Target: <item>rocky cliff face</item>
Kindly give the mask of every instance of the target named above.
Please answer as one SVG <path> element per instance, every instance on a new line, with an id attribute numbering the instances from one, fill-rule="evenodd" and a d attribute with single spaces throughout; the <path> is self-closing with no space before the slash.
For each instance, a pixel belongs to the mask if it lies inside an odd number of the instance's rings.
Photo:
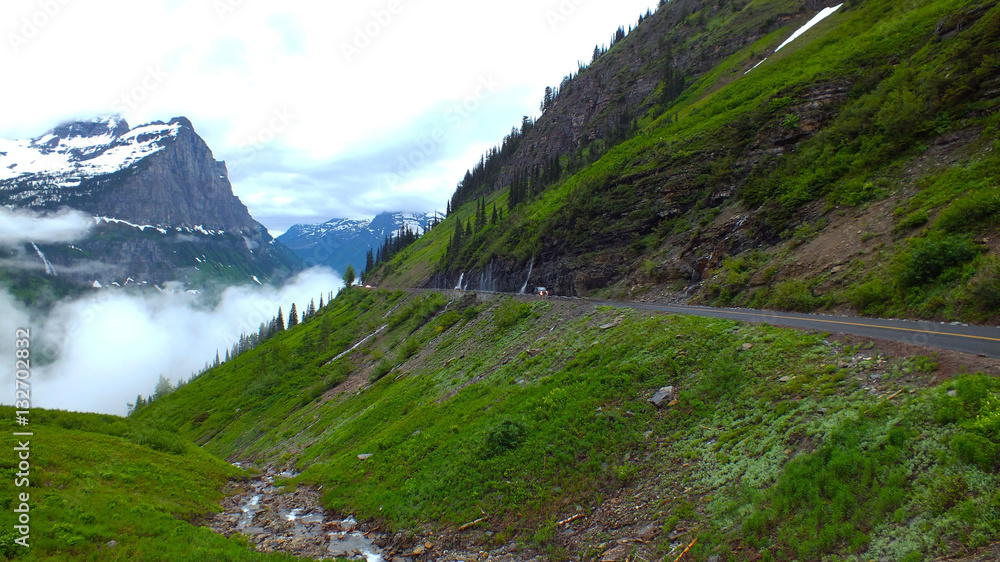
<path id="1" fill-rule="evenodd" d="M 564 81 L 558 96 L 526 135 L 510 162 L 504 167 L 491 187 L 494 191 L 508 185 L 515 179 L 545 166 L 550 159 L 562 157 L 588 143 L 612 137 L 616 129 L 627 126 L 630 120 L 641 115 L 660 102 L 659 92 L 668 66 L 683 77 L 688 86 L 728 57 L 786 24 L 789 19 L 839 2 L 831 0 L 797 0 L 786 3 L 778 14 L 763 17 L 752 9 L 740 10 L 739 3 L 718 2 L 707 5 L 693 0 L 672 0 L 670 9 L 660 9 L 648 17 L 629 34 L 628 38 L 600 57 L 571 81 Z M 705 32 L 703 21 L 712 18 L 728 19 L 730 23 Z"/>
<path id="2" fill-rule="evenodd" d="M 115 118 L 64 124 L 33 140 L 0 140 L 0 205 L 44 213 L 68 207 L 95 217 L 95 227 L 86 238 L 71 246 L 38 244 L 50 266 L 47 274 L 65 277 L 89 285 L 154 284 L 177 279 L 197 285 L 213 278 L 230 282 L 261 282 L 270 278 L 280 278 L 301 267 L 301 261 L 274 240 L 233 193 L 225 163 L 215 160 L 211 150 L 186 118 L 179 117 L 167 122 L 155 122 L 132 128 L 122 119 Z M 14 257 L 4 263 L 17 263 L 17 256 L 23 257 L 22 267 L 38 266 L 32 252 L 14 250 Z"/>
<path id="3" fill-rule="evenodd" d="M 166 149 L 148 159 L 141 173 L 127 177 L 99 193 L 92 205 L 94 211 L 106 209 L 114 216 L 132 217 L 132 222 L 188 227 L 202 226 L 207 229 L 239 232 L 257 236 L 261 226 L 250 215 L 247 209 L 232 192 L 225 163 L 216 161 L 206 143 L 199 137 L 186 119 L 173 119 L 170 123 L 180 125 L 176 135 Z"/>

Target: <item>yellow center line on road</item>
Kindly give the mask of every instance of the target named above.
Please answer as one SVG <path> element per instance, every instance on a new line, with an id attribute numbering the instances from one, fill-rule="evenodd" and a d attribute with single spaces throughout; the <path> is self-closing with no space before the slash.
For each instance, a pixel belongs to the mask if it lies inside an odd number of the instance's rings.
<path id="1" fill-rule="evenodd" d="M 948 332 L 941 332 L 929 330 L 924 330 L 900 327 L 886 326 L 831 320 L 797 317 L 791 317 L 761 313 L 754 313 L 725 310 L 719 310 L 718 313 L 725 313 L 737 315 L 761 317 L 764 322 L 767 318 L 802 321 L 818 323 L 824 323 L 872 328 L 886 329 L 914 333 L 920 333 L 949 336 L 989 341 L 1000 342 L 1000 339 L 983 336 L 970 335 Z"/>

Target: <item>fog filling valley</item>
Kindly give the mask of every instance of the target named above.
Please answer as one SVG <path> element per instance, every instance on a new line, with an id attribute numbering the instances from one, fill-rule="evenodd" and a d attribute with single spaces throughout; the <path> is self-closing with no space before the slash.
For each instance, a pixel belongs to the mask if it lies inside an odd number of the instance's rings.
<path id="1" fill-rule="evenodd" d="M 214 362 L 217 351 L 222 359 L 243 334 L 257 333 L 261 323 L 269 323 L 281 307 L 286 321 L 292 303 L 296 303 L 299 313 L 307 308 L 310 300 L 326 299 L 329 292 L 336 292 L 343 284 L 335 272 L 327 268 L 314 268 L 299 274 L 280 287 L 253 285 L 226 288 L 216 303 L 199 294 L 192 294 L 178 287 L 168 287 L 163 293 L 151 288 L 140 292 L 117 289 L 104 289 L 82 298 L 60 302 L 45 316 L 29 310 L 0 288 L 0 357 L 14 358 L 14 335 L 17 328 L 30 328 L 33 357 L 31 373 L 31 407 L 118 414 L 124 416 L 129 402 L 135 402 L 137 395 L 150 396 L 161 374 L 175 384 L 202 370 L 207 362 Z M 2 376 L 4 388 L 13 389 L 14 369 L 6 368 Z M 0 403 L 12 404 L 12 391 L 0 397 Z M 50 361 L 39 363 L 39 355 L 44 351 Z"/>

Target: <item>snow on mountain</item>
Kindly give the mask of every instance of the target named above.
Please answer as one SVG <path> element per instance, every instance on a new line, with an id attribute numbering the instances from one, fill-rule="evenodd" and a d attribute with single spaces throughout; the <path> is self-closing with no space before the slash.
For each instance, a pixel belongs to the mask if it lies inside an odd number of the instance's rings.
<path id="1" fill-rule="evenodd" d="M 349 263 L 357 269 L 364 266 L 367 250 L 379 247 L 388 236 L 398 233 L 401 228 L 407 228 L 421 235 L 425 232 L 433 222 L 443 220 L 445 215 L 438 213 L 386 212 L 378 215 L 372 219 L 333 219 L 321 224 L 297 224 L 277 238 L 301 258 L 311 265 L 326 265 L 338 271 L 343 271 Z"/>
<path id="2" fill-rule="evenodd" d="M 824 8 L 819 13 L 793 33 L 792 35 L 776 48 L 774 52 L 776 53 L 790 43 L 827 17 L 831 15 L 844 5 L 840 4 L 836 6 Z"/>
<path id="3" fill-rule="evenodd" d="M 93 286 L 94 280 L 105 286 L 153 283 L 177 280 L 200 283 L 210 279 L 245 283 L 255 274 L 259 279 L 276 280 L 301 268 L 302 264 L 288 249 L 276 243 L 233 192 L 225 162 L 218 161 L 188 119 L 176 116 L 167 123 L 158 121 L 131 128 L 124 119 L 113 117 L 65 123 L 31 140 L 0 140 L 0 206 L 36 215 L 42 220 L 51 222 L 59 209 L 73 209 L 91 225 L 85 238 L 71 240 L 79 249 L 28 237 L 47 274 Z M 26 250 L 8 245 L 5 268 L 38 267 L 19 258 Z"/>
<path id="4" fill-rule="evenodd" d="M 165 148 L 168 140 L 176 137 L 181 128 L 181 123 L 167 124 L 156 122 L 130 129 L 123 119 L 114 117 L 95 121 L 75 123 L 58 127 L 35 139 L 21 140 L 0 139 L 0 180 L 18 179 L 32 176 L 32 180 L 44 180 L 51 185 L 62 187 L 77 187 L 83 178 L 109 174 L 122 170 Z"/>

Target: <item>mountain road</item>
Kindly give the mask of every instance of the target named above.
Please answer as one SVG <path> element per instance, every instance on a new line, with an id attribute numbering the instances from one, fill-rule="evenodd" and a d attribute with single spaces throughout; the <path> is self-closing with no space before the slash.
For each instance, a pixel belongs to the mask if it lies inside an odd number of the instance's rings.
<path id="1" fill-rule="evenodd" d="M 1000 327 L 978 326 L 921 321 L 863 318 L 743 309 L 733 309 L 675 305 L 662 305 L 645 303 L 591 300 L 594 305 L 657 311 L 669 313 L 721 318 L 774 325 L 893 340 L 916 345 L 934 347 L 1000 359 Z"/>

